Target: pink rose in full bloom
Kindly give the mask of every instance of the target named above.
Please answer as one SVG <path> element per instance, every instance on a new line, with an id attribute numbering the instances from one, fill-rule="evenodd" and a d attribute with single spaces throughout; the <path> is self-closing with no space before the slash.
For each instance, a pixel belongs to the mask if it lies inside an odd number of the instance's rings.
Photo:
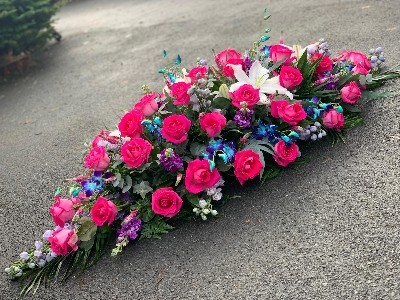
<path id="1" fill-rule="evenodd" d="M 164 119 L 163 124 L 161 131 L 162 136 L 168 141 L 175 144 L 179 144 L 187 140 L 187 134 L 191 126 L 191 122 L 185 115 L 174 114 Z"/>
<path id="2" fill-rule="evenodd" d="M 284 64 L 290 63 L 291 59 L 290 58 L 294 52 L 291 48 L 285 45 L 281 44 L 270 45 L 270 56 L 271 60 L 275 63 L 281 61 L 285 59 Z"/>
<path id="3" fill-rule="evenodd" d="M 341 97 L 343 101 L 343 102 L 348 103 L 353 105 L 357 103 L 361 96 L 361 91 L 357 84 L 353 81 L 343 87 L 340 92 L 341 92 Z"/>
<path id="4" fill-rule="evenodd" d="M 104 197 L 98 197 L 98 198 L 93 206 L 91 210 L 91 217 L 94 223 L 98 226 L 103 226 L 106 222 L 109 226 L 114 221 L 115 217 L 117 214 L 118 210 L 115 204 L 111 201 Z"/>
<path id="5" fill-rule="evenodd" d="M 54 231 L 48 239 L 49 242 L 51 247 L 51 250 L 58 255 L 66 256 L 69 252 L 78 250 L 77 241 L 78 243 L 78 237 L 74 230 L 65 229 L 61 229 L 61 230 Z"/>
<path id="6" fill-rule="evenodd" d="M 54 204 L 50 207 L 50 213 L 52 216 L 54 223 L 58 226 L 62 227 L 66 224 L 64 223 L 71 221 L 75 214 L 74 203 L 71 199 L 64 199 L 59 196 L 54 197 L 56 200 Z"/>
<path id="7" fill-rule="evenodd" d="M 160 188 L 153 192 L 152 196 L 152 200 L 151 204 L 153 212 L 156 214 L 171 218 L 178 214 L 182 206 L 183 202 L 180 196 L 170 187 L 166 187 L 164 188 Z"/>
<path id="8" fill-rule="evenodd" d="M 112 144 L 117 144 L 118 142 L 118 138 L 114 136 L 110 136 L 110 134 L 111 132 L 107 130 L 101 130 L 99 134 L 95 136 L 91 144 L 93 149 L 93 147 L 95 147 L 99 146 L 99 142 L 105 141 Z"/>
<path id="9" fill-rule="evenodd" d="M 333 63 L 329 56 L 327 56 L 318 52 L 315 52 L 311 57 L 311 61 L 313 61 L 313 62 L 321 58 L 322 55 L 322 59 L 319 63 L 318 66 L 315 71 L 315 72 L 317 75 L 321 75 L 326 72 L 332 71 L 333 67 Z"/>
<path id="10" fill-rule="evenodd" d="M 271 115 L 275 118 L 280 118 L 284 122 L 291 125 L 296 125 L 307 117 L 307 115 L 299 101 L 292 104 L 285 100 L 272 100 L 271 103 Z"/>
<path id="11" fill-rule="evenodd" d="M 233 92 L 229 92 L 232 99 L 232 105 L 233 105 L 238 108 L 242 108 L 241 103 L 245 102 L 247 108 L 252 109 L 257 103 L 260 99 L 260 96 L 259 89 L 255 89 L 251 84 L 242 84 L 238 89 Z"/>
<path id="12" fill-rule="evenodd" d="M 197 159 L 188 163 L 188 166 L 186 171 L 185 180 L 185 186 L 187 190 L 191 193 L 196 194 L 203 191 L 207 188 L 211 188 L 213 186 L 218 182 L 220 178 L 220 174 L 216 168 L 211 172 L 209 161 L 202 159 Z"/>
<path id="13" fill-rule="evenodd" d="M 225 116 L 218 112 L 212 112 L 210 113 L 202 114 L 199 116 L 200 126 L 202 130 L 206 132 L 208 137 L 215 137 L 219 135 L 224 127 L 226 126 L 227 121 L 225 117 Z"/>
<path id="14" fill-rule="evenodd" d="M 234 77 L 234 72 L 230 65 L 242 65 L 243 61 L 243 59 L 241 53 L 233 49 L 228 48 L 224 50 L 215 55 L 215 61 L 217 65 L 222 71 L 225 76 L 232 78 Z"/>
<path id="15" fill-rule="evenodd" d="M 330 109 L 329 111 L 325 111 L 323 114 L 322 118 L 323 120 L 323 124 L 326 128 L 335 129 L 336 131 L 340 131 L 344 124 L 344 117 L 342 113 L 338 112 L 334 109 Z"/>
<path id="16" fill-rule="evenodd" d="M 364 53 L 353 51 L 344 51 L 339 55 L 338 59 L 342 60 L 346 60 L 350 61 L 353 65 L 360 65 L 368 72 L 369 72 L 371 68 L 371 64 L 368 58 Z"/>
<path id="17" fill-rule="evenodd" d="M 122 145 L 121 150 L 121 158 L 123 162 L 127 165 L 132 168 L 137 168 L 144 164 L 144 163 L 148 161 L 152 147 L 151 143 L 141 138 L 134 138 Z"/>
<path id="18" fill-rule="evenodd" d="M 181 82 L 177 82 L 172 84 L 171 89 L 171 94 L 174 99 L 173 102 L 174 105 L 185 105 L 189 104 L 190 100 L 190 94 L 189 96 L 188 91 L 191 87 L 191 83 Z"/>
<path id="19" fill-rule="evenodd" d="M 299 148 L 298 147 L 295 143 L 291 143 L 290 145 L 286 144 L 283 140 L 281 140 L 275 144 L 274 149 L 275 154 L 273 156 L 274 159 L 277 164 L 281 166 L 285 167 L 289 164 L 295 161 L 300 154 Z"/>
<path id="20" fill-rule="evenodd" d="M 234 163 L 234 173 L 241 185 L 244 185 L 245 181 L 252 179 L 258 175 L 263 167 L 258 154 L 252 150 L 249 149 L 240 151 L 235 154 Z"/>
<path id="21" fill-rule="evenodd" d="M 194 83 L 199 79 L 205 79 L 207 74 L 208 74 L 208 67 L 206 66 L 199 66 L 192 68 L 189 72 L 187 76 L 188 77 L 190 78 L 192 83 Z"/>
<path id="22" fill-rule="evenodd" d="M 98 146 L 93 148 L 92 148 L 85 158 L 84 161 L 84 166 L 90 169 L 94 169 L 96 171 L 102 171 L 106 170 L 110 162 L 110 159 L 107 154 L 105 147 L 102 147 Z"/>
<path id="23" fill-rule="evenodd" d="M 156 99 L 157 95 L 156 93 L 150 93 L 152 94 L 147 94 L 145 95 L 134 105 L 133 110 L 141 112 L 143 115 L 147 117 L 152 115 L 156 112 L 158 111 L 158 104 L 155 99 Z"/>
<path id="24" fill-rule="evenodd" d="M 133 138 L 141 136 L 143 132 L 143 128 L 141 123 L 144 119 L 144 115 L 141 112 L 133 110 L 131 111 L 126 113 L 121 119 L 119 125 L 118 123 L 118 128 L 121 133 L 121 136 L 125 137 L 129 137 Z"/>
<path id="25" fill-rule="evenodd" d="M 358 64 L 352 69 L 352 73 L 355 74 L 367 75 L 369 72 L 370 71 L 363 66 L 364 65 Z"/>
<path id="26" fill-rule="evenodd" d="M 280 75 L 279 77 L 280 85 L 284 87 L 289 90 L 293 89 L 301 84 L 303 80 L 303 77 L 299 69 L 291 66 L 285 66 L 285 65 L 281 67 Z"/>

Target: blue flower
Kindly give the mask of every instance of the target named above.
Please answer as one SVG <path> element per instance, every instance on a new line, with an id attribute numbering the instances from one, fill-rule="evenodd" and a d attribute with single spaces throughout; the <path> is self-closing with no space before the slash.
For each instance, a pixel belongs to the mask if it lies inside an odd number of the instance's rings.
<path id="1" fill-rule="evenodd" d="M 252 137 L 258 140 L 260 140 L 266 138 L 272 143 L 274 143 L 278 141 L 279 134 L 276 132 L 277 126 L 272 124 L 268 124 L 264 123 L 260 120 L 259 119 L 257 127 L 254 128 L 252 135 Z"/>
<path id="2" fill-rule="evenodd" d="M 85 192 L 86 196 L 89 197 L 93 195 L 95 191 L 100 191 L 104 189 L 104 185 L 102 177 L 94 176 L 93 175 L 90 181 L 85 180 L 81 182 L 82 187 L 81 191 L 84 192 Z"/>

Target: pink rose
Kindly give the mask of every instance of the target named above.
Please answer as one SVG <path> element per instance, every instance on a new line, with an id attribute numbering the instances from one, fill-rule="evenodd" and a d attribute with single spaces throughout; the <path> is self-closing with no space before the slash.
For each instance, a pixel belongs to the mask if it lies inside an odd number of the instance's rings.
<path id="1" fill-rule="evenodd" d="M 191 121 L 187 117 L 183 115 L 174 114 L 164 119 L 161 131 L 162 136 L 168 141 L 175 144 L 179 144 L 187 140 L 187 134 L 190 129 L 191 125 Z"/>
<path id="2" fill-rule="evenodd" d="M 329 111 L 325 111 L 322 118 L 323 120 L 323 124 L 326 128 L 335 129 L 336 131 L 340 131 L 344 124 L 344 118 L 343 114 L 338 112 L 334 109 L 330 109 Z"/>
<path id="3" fill-rule="evenodd" d="M 121 136 L 125 137 L 129 137 L 133 138 L 141 136 L 143 132 L 143 128 L 141 123 L 144 119 L 144 115 L 141 112 L 133 110 L 124 115 L 121 119 L 119 125 L 118 123 L 118 128 L 121 133 Z"/>
<path id="4" fill-rule="evenodd" d="M 58 255 L 66 256 L 69 252 L 78 250 L 77 241 L 78 243 L 78 237 L 74 230 L 62 229 L 60 230 L 54 231 L 48 239 L 49 242 L 51 247 L 51 250 Z"/>
<path id="5" fill-rule="evenodd" d="M 133 110 L 141 112 L 143 115 L 147 117 L 152 115 L 156 112 L 158 111 L 158 104 L 155 99 L 156 99 L 157 95 L 156 93 L 150 93 L 152 94 L 147 94 L 145 95 L 134 105 Z"/>
<path id="6" fill-rule="evenodd" d="M 110 159 L 107 154 L 105 147 L 93 147 L 87 155 L 84 160 L 84 166 L 90 169 L 94 169 L 96 171 L 102 171 L 106 170 L 110 162 Z"/>
<path id="7" fill-rule="evenodd" d="M 171 94 L 174 99 L 173 104 L 178 105 L 185 105 L 189 104 L 190 100 L 190 96 L 187 91 L 191 88 L 191 84 L 184 82 L 177 82 L 172 84 L 171 89 Z"/>
<path id="8" fill-rule="evenodd" d="M 270 56 L 271 60 L 275 63 L 281 61 L 285 59 L 284 64 L 286 64 L 290 63 L 291 59 L 290 58 L 294 51 L 287 46 L 280 44 L 270 45 Z"/>
<path id="9" fill-rule="evenodd" d="M 304 110 L 300 102 L 296 102 L 292 104 L 285 100 L 272 100 L 271 103 L 271 115 L 275 118 L 280 118 L 284 122 L 291 125 L 296 125 L 307 117 L 307 113 Z"/>
<path id="10" fill-rule="evenodd" d="M 64 223 L 71 221 L 75 214 L 74 203 L 71 199 L 64 199 L 59 196 L 54 197 L 56 200 L 54 204 L 50 207 L 50 214 L 52 215 L 54 223 L 58 226 L 62 227 L 66 224 Z"/>
<path id="11" fill-rule="evenodd" d="M 291 143 L 290 145 L 286 144 L 283 140 L 281 140 L 275 144 L 274 149 L 275 154 L 273 156 L 274 159 L 277 164 L 281 166 L 285 167 L 289 164 L 295 161 L 300 154 L 299 148 L 298 147 L 295 143 Z"/>
<path id="12" fill-rule="evenodd" d="M 370 71 L 366 69 L 363 65 L 359 64 L 358 64 L 352 69 L 352 73 L 355 74 L 367 75 L 369 72 Z"/>
<path id="13" fill-rule="evenodd" d="M 228 65 L 242 65 L 243 61 L 241 53 L 233 49 L 228 48 L 224 50 L 215 55 L 215 61 L 217 65 L 222 71 L 225 76 L 232 78 L 234 77 L 234 72 L 231 66 Z"/>
<path id="14" fill-rule="evenodd" d="M 353 81 L 343 87 L 340 92 L 341 92 L 341 97 L 343 101 L 343 102 L 348 103 L 353 105 L 357 103 L 361 96 L 361 91 L 357 84 Z"/>
<path id="15" fill-rule="evenodd" d="M 92 148 L 95 147 L 99 146 L 99 142 L 101 142 L 105 141 L 112 144 L 117 144 L 118 142 L 118 138 L 114 136 L 110 136 L 110 134 L 111 132 L 107 130 L 103 130 L 97 135 L 96 135 L 92 141 L 91 146 L 92 144 Z"/>
<path id="16" fill-rule="evenodd" d="M 332 71 L 333 67 L 333 63 L 329 56 L 324 55 L 318 52 L 315 52 L 311 57 L 311 61 L 313 62 L 321 58 L 321 56 L 323 56 L 322 59 L 319 63 L 317 68 L 316 68 L 315 72 L 317 75 L 321 75 L 326 72 Z"/>
<path id="17" fill-rule="evenodd" d="M 263 167 L 258 154 L 252 150 L 248 149 L 249 150 L 244 150 L 240 151 L 235 154 L 234 163 L 234 173 L 241 185 L 244 185 L 245 181 L 252 179 L 258 175 Z"/>
<path id="18" fill-rule="evenodd" d="M 196 82 L 199 79 L 205 79 L 207 74 L 208 74 L 208 67 L 206 66 L 199 66 L 192 68 L 189 72 L 187 76 L 188 77 L 190 78 L 192 83 Z"/>
<path id="19" fill-rule="evenodd" d="M 350 61 L 353 65 L 360 65 L 368 72 L 369 72 L 371 68 L 371 64 L 367 56 L 364 54 L 360 52 L 352 51 L 344 51 L 339 55 L 338 59 L 342 60 L 346 60 Z"/>
<path id="20" fill-rule="evenodd" d="M 121 150 L 121 157 L 123 162 L 127 165 L 132 168 L 137 168 L 144 164 L 144 163 L 148 161 L 152 147 L 152 146 L 148 141 L 141 138 L 134 138 L 122 145 Z"/>
<path id="21" fill-rule="evenodd" d="M 281 67 L 280 75 L 279 77 L 280 85 L 284 87 L 289 90 L 293 89 L 301 84 L 303 80 L 303 77 L 299 69 L 296 68 L 291 66 L 285 66 L 285 65 Z"/>
<path id="22" fill-rule="evenodd" d="M 208 137 L 212 138 L 218 136 L 226 125 L 227 122 L 225 116 L 218 112 L 212 112 L 210 113 L 202 114 L 199 116 L 200 124 L 201 129 L 207 133 Z"/>
<path id="23" fill-rule="evenodd" d="M 91 217 L 94 223 L 98 226 L 103 226 L 106 222 L 109 226 L 114 221 L 115 217 L 117 214 L 118 210 L 115 204 L 111 201 L 106 198 L 102 197 L 98 197 L 97 201 L 96 201 L 91 210 Z"/>
<path id="24" fill-rule="evenodd" d="M 160 188 L 153 192 L 151 205 L 154 213 L 166 217 L 171 218 L 178 214 L 182 206 L 183 202 L 180 196 L 170 187 L 166 187 L 164 188 Z"/>
<path id="25" fill-rule="evenodd" d="M 216 168 L 211 172 L 209 161 L 202 159 L 197 159 L 188 163 L 188 166 L 186 171 L 185 180 L 185 185 L 187 190 L 191 193 L 196 194 L 204 190 L 213 186 L 218 182 L 220 178 L 220 174 Z"/>
<path id="26" fill-rule="evenodd" d="M 260 99 L 259 89 L 255 89 L 251 84 L 242 84 L 238 89 L 233 92 L 229 92 L 232 99 L 232 105 L 233 105 L 238 108 L 242 108 L 241 103 L 245 102 L 247 108 L 252 109 L 257 103 Z"/>

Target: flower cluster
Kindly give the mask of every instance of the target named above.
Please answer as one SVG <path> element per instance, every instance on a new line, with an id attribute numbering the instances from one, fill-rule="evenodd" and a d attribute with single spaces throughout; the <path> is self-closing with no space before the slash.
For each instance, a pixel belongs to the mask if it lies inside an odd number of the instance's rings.
<path id="1" fill-rule="evenodd" d="M 325 40 L 302 47 L 298 45 L 291 47 L 282 43 L 266 45 L 269 36 L 263 36 L 253 47 L 244 53 L 228 48 L 214 55 L 216 66 L 209 66 L 205 60 L 199 59 L 191 69 L 180 69 L 181 60 L 179 54 L 173 64 L 159 70 L 164 79 L 164 88 L 154 93 L 146 86 L 144 95 L 121 118 L 115 131 L 102 130 L 88 146 L 83 163 L 85 173 L 69 181 L 69 185 L 57 190 L 50 212 L 56 229 L 46 232 L 44 242 L 36 242 L 33 251 L 21 253 L 20 259 L 5 270 L 13 279 L 47 266 L 57 268 L 69 255 L 74 264 L 91 265 L 87 257 L 100 255 L 108 238 L 116 231 L 117 237 L 113 255 L 117 254 L 130 242 L 139 238 L 156 238 L 172 229 L 173 220 L 196 216 L 204 220 L 217 215 L 217 207 L 224 202 L 224 181 L 233 177 L 240 186 L 257 177 L 263 180 L 276 176 L 279 170 L 299 161 L 302 145 L 328 137 L 338 140 L 344 130 L 360 123 L 361 117 L 354 107 L 362 98 L 362 93 L 387 79 L 398 77 L 398 72 L 385 73 L 381 68 L 384 59 L 382 49 L 371 49 L 369 56 L 356 51 L 345 51 L 333 58 Z"/>

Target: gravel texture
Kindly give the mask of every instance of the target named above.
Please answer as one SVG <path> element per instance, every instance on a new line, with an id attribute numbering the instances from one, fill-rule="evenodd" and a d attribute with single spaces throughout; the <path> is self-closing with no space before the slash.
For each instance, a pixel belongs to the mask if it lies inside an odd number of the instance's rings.
<path id="1" fill-rule="evenodd" d="M 277 179 L 262 186 L 252 184 L 224 208 L 220 218 L 206 223 L 196 222 L 175 230 L 160 241 L 142 241 L 130 247 L 117 258 L 106 257 L 83 275 L 38 291 L 37 295 L 26 299 L 265 299 L 400 299 L 400 159 L 400 100 L 399 96 L 364 104 L 365 125 L 348 132 L 346 143 L 332 146 L 327 142 L 316 145 L 307 151 L 312 161 L 294 169 L 290 169 Z M 63 36 L 62 43 L 53 43 L 35 59 L 36 65 L 25 74 L 0 85 L 0 264 L 3 268 L 53 224 L 47 210 L 53 201 L 52 195 L 58 183 L 79 174 L 82 144 L 105 126 L 112 127 L 124 110 L 130 109 L 140 93 L 140 87 L 144 82 L 156 89 L 162 86 L 157 70 L 165 64 L 161 50 L 167 49 L 171 61 L 178 52 L 183 57 L 183 65 L 190 67 L 198 55 L 212 59 L 211 49 L 218 51 L 229 46 L 243 51 L 260 35 L 265 26 L 262 19 L 263 8 L 267 6 L 273 14 L 268 26 L 273 28 L 271 40 L 277 42 L 282 31 L 287 44 L 314 42 L 322 36 L 328 40 L 335 54 L 344 48 L 365 51 L 372 47 L 383 46 L 389 66 L 399 62 L 400 42 L 400 1 L 302 0 L 237 1 L 185 1 L 81 0 L 68 4 L 59 14 L 56 26 Z M 18 286 L 1 273 L 0 300 L 17 299 Z M 383 90 L 399 90 L 399 80 L 387 86 Z"/>

